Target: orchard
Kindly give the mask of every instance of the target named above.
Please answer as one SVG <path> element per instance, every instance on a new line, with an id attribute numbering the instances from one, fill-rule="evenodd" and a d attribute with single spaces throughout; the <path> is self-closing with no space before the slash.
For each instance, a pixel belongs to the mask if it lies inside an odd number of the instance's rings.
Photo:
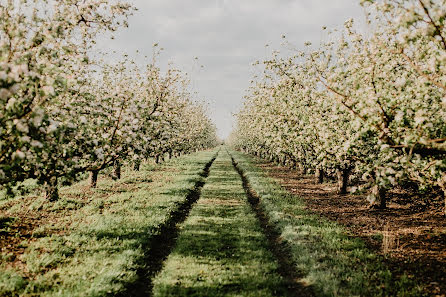
<path id="1" fill-rule="evenodd" d="M 166 152 L 173 154 L 185 153 L 213 146 L 216 140 L 215 129 L 202 105 L 193 101 L 188 91 L 187 77 L 174 67 L 162 73 L 155 60 L 145 66 L 139 65 L 127 58 L 113 64 L 107 63 L 91 54 L 96 38 L 101 34 L 114 31 L 127 24 L 126 19 L 135 9 L 127 2 L 94 0 L 88 1 L 10 1 L 2 1 L 0 8 L 0 101 L 0 183 L 9 189 L 15 184 L 29 178 L 37 179 L 45 187 L 48 199 L 58 200 L 57 184 L 61 178 L 73 179 L 79 173 L 90 172 L 91 185 L 95 187 L 98 173 L 103 169 L 113 165 L 118 177 L 120 164 L 124 162 L 133 162 L 137 164 L 150 157 L 158 158 Z"/>
<path id="2" fill-rule="evenodd" d="M 309 297 L 363 296 L 446 297 L 446 0 L 363 0 L 355 6 L 352 1 L 300 0 L 281 1 L 85 0 L 0 0 L 0 297 L 33 296 L 298 296 Z M 274 51 L 247 71 L 257 48 L 278 29 L 315 38 L 314 21 L 332 23 L 344 10 L 366 12 L 362 20 L 347 19 L 340 29 L 323 27 L 321 44 L 303 43 L 299 49 L 283 34 L 284 51 Z M 257 70 L 244 96 L 237 93 L 240 81 Z M 167 52 L 157 44 L 170 44 Z M 231 131 L 230 112 L 235 121 Z M 198 98 L 199 89 L 207 99 Z"/>
<path id="3" fill-rule="evenodd" d="M 338 192 L 346 193 L 348 180 L 354 180 L 351 191 L 368 191 L 367 197 L 374 206 L 380 208 L 386 208 L 386 192 L 392 187 L 404 185 L 415 185 L 419 191 L 425 192 L 437 189 L 446 195 L 446 34 L 445 27 L 446 1 L 387 1 L 362 1 L 367 13 L 367 25 L 371 32 L 364 35 L 353 29 L 353 20 L 345 21 L 343 33 L 329 32 L 327 39 L 318 50 L 312 50 L 309 43 L 306 49 L 290 57 L 284 57 L 278 53 L 263 63 L 265 67 L 264 76 L 254 82 L 245 99 L 244 106 L 238 115 L 238 126 L 232 137 L 232 144 L 241 150 L 297 167 L 308 172 L 314 172 L 321 183 L 324 175 L 338 179 Z"/>

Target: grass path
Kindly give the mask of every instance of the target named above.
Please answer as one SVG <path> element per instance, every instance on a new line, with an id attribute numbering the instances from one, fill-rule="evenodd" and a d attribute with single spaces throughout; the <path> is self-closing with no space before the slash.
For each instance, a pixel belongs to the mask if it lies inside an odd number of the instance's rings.
<path id="1" fill-rule="evenodd" d="M 368 249 L 362 241 L 348 233 L 342 226 L 309 213 L 302 198 L 288 193 L 256 166 L 253 159 L 241 153 L 218 148 L 175 159 L 156 167 L 147 165 L 139 172 L 125 169 L 122 180 L 114 181 L 104 176 L 96 189 L 89 189 L 85 181 L 61 189 L 61 199 L 53 204 L 34 194 L 7 200 L 0 198 L 0 297 L 21 296 L 89 296 L 93 297 L 160 296 L 313 296 L 422 296 L 420 288 L 404 275 L 400 277 L 393 275 L 378 256 Z M 24 234 L 21 230 L 27 222 L 32 222 Z"/>
<path id="2" fill-rule="evenodd" d="M 316 296 L 332 297 L 339 296 L 383 296 L 423 296 L 419 286 L 405 275 L 394 275 L 384 263 L 381 258 L 368 248 L 363 241 L 349 233 L 346 229 L 336 223 L 313 214 L 307 210 L 305 200 L 301 197 L 289 193 L 273 180 L 267 176 L 263 170 L 255 165 L 255 159 L 242 153 L 231 151 L 236 167 L 244 177 L 246 185 L 257 201 L 258 206 L 265 215 L 270 224 L 279 235 L 283 244 L 288 247 L 290 259 L 299 275 L 303 276 L 302 281 L 311 286 Z"/>
<path id="3" fill-rule="evenodd" d="M 57 296 L 61 297 L 86 296 L 94 297 L 119 295 L 128 296 L 139 296 L 134 294 L 133 286 L 140 283 L 140 278 L 155 270 L 157 263 L 148 261 L 147 256 L 153 251 L 161 233 L 169 233 L 169 228 L 177 222 L 190 203 L 194 192 L 203 184 L 207 165 L 216 154 L 217 150 L 201 152 L 175 159 L 155 167 L 146 163 L 138 173 L 126 168 L 120 181 L 113 181 L 105 176 L 101 178 L 96 189 L 90 189 L 84 181 L 61 189 L 61 199 L 55 203 L 51 203 L 36 194 L 5 200 L 0 196 L 0 224 L 2 218 L 12 218 L 9 226 L 0 225 L 0 297 L 21 296 Z M 22 222 L 32 221 L 37 228 L 29 228 L 27 237 L 20 233 L 23 228 Z M 11 244 L 5 245 L 3 239 L 8 239 Z M 13 240 L 16 236 L 19 240 L 17 245 Z"/>
<path id="4" fill-rule="evenodd" d="M 233 167 L 230 157 L 225 150 L 221 150 L 219 156 L 212 167 L 207 182 L 202 190 L 200 199 L 191 211 L 189 216 L 180 230 L 176 246 L 165 262 L 165 266 L 161 273 L 154 279 L 153 296 L 283 296 L 287 294 L 287 287 L 285 281 L 278 272 L 279 265 L 268 248 L 268 241 L 261 228 L 259 222 L 249 206 L 240 177 Z"/>
<path id="5" fill-rule="evenodd" d="M 136 297 L 141 297 L 149 295 L 153 287 L 152 280 L 154 276 L 162 269 L 162 265 L 164 261 L 170 253 L 175 243 L 176 238 L 178 234 L 178 230 L 177 226 L 185 220 L 193 206 L 200 197 L 201 190 L 205 183 L 206 178 L 208 177 L 210 168 L 218 155 L 218 151 L 213 158 L 207 163 L 203 170 L 199 175 L 201 179 L 197 180 L 193 189 L 190 189 L 184 201 L 178 205 L 177 209 L 170 213 L 170 219 L 161 225 L 155 235 L 151 238 L 150 243 L 145 246 L 144 257 L 142 261 L 145 265 L 140 266 L 137 272 L 138 276 L 137 280 L 128 286 L 117 295 L 117 297 L 125 297 L 129 296 Z"/>

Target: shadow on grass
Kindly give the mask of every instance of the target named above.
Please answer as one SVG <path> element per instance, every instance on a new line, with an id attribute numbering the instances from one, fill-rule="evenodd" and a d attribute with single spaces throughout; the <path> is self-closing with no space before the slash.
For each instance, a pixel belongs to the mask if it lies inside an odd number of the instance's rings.
<path id="1" fill-rule="evenodd" d="M 153 182 L 152 178 L 142 177 L 144 178 L 129 178 L 124 180 L 124 184 L 136 184 L 147 183 L 151 183 Z"/>
<path id="2" fill-rule="evenodd" d="M 255 197 L 252 202 L 253 206 L 257 204 L 266 216 L 272 221 L 272 225 L 280 235 L 281 241 L 289 247 L 290 265 L 294 262 L 296 271 L 301 270 L 312 285 L 315 292 L 318 296 L 423 296 L 420 287 L 405 275 L 393 275 L 378 256 L 368 249 L 362 240 L 351 236 L 340 225 L 310 213 L 305 208 L 305 202 L 299 197 L 288 193 L 271 179 L 264 176 L 262 169 L 251 163 L 251 159 L 243 154 L 234 152 L 239 164 L 234 160 L 234 166 L 238 167 L 250 190 Z"/>
<path id="3" fill-rule="evenodd" d="M 166 277 L 162 275 L 157 279 L 154 295 L 161 296 L 287 296 L 288 286 L 277 273 L 273 259 L 269 259 L 263 248 L 265 238 L 260 230 L 252 229 L 251 223 L 241 211 L 244 206 L 200 204 L 194 207 L 194 215 L 190 217 L 181 233 L 180 237 L 170 259 L 174 266 L 184 269 L 183 273 L 179 272 L 174 268 L 170 268 Z M 206 191 L 207 198 L 213 196 Z M 171 281 L 176 278 L 178 279 L 173 283 Z"/>
<path id="4" fill-rule="evenodd" d="M 244 291 L 251 290 L 250 296 L 263 296 L 259 295 L 263 289 L 271 286 L 270 282 L 259 281 L 258 279 L 248 278 L 240 278 L 238 283 L 217 283 L 210 285 L 199 284 L 199 279 L 194 286 L 189 286 L 180 282 L 170 285 L 160 285 L 158 288 L 159 295 L 164 296 L 210 296 L 214 297 L 223 296 L 240 296 L 240 292 Z M 285 296 L 285 291 L 280 289 L 273 289 L 271 296 Z M 250 287 L 246 287 L 246 284 L 251 284 Z"/>
<path id="5" fill-rule="evenodd" d="M 9 225 L 13 223 L 16 219 L 17 218 L 11 217 L 0 217 L 0 229 L 8 227 Z"/>
<path id="6" fill-rule="evenodd" d="M 16 221 L 16 218 L 12 217 L 0 217 L 0 235 L 5 235 L 9 233 L 7 229 Z"/>
<path id="7" fill-rule="evenodd" d="M 176 246 L 169 257 L 163 270 L 155 279 L 153 295 L 158 297 L 165 296 L 295 296 L 290 293 L 289 283 L 279 273 L 279 266 L 273 255 L 268 249 L 265 236 L 257 221 L 246 204 L 246 197 L 239 176 L 225 157 L 216 162 L 211 175 L 199 201 L 182 227 Z"/>
<path id="8" fill-rule="evenodd" d="M 284 243 L 281 239 L 280 233 L 277 231 L 277 227 L 273 224 L 263 208 L 260 204 L 259 198 L 256 192 L 252 189 L 246 176 L 242 169 L 238 165 L 233 156 L 228 152 L 227 152 L 230 156 L 232 161 L 232 165 L 239 175 L 241 179 L 248 201 L 258 220 L 268 240 L 270 249 L 275 256 L 279 263 L 279 273 L 288 282 L 288 292 L 290 296 L 314 296 L 314 289 L 310 286 L 304 286 L 296 280 L 302 279 L 305 276 L 302 272 L 295 269 L 295 265 L 290 247 Z"/>
<path id="9" fill-rule="evenodd" d="M 187 194 L 186 198 L 183 203 L 179 204 L 175 211 L 170 214 L 170 219 L 162 225 L 154 232 L 144 235 L 142 234 L 138 236 L 138 244 L 144 249 L 144 256 L 139 267 L 136 272 L 137 278 L 136 282 L 125 284 L 124 290 L 114 296 L 124 297 L 129 296 L 135 297 L 144 296 L 150 296 L 153 287 L 152 280 L 155 274 L 161 270 L 163 262 L 171 252 L 176 241 L 178 233 L 177 225 L 183 223 L 195 202 L 199 199 L 201 190 L 205 183 L 203 179 L 209 175 L 209 171 L 218 154 L 218 152 L 206 165 L 203 171 L 199 175 L 203 178 L 190 180 L 196 181 L 193 189 L 187 191 L 179 190 L 172 191 L 176 194 L 182 193 Z M 153 236 L 147 236 L 150 234 L 156 234 Z"/>

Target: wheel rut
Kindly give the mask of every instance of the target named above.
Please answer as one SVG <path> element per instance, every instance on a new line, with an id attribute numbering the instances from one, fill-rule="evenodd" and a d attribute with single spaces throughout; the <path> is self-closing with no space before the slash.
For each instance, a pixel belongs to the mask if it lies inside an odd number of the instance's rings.
<path id="1" fill-rule="evenodd" d="M 238 172 L 234 169 L 230 155 L 222 151 L 213 166 L 206 183 L 202 190 L 200 199 L 192 209 L 188 217 L 182 225 L 175 247 L 165 262 L 162 271 L 154 278 L 153 297 L 175 296 L 288 296 L 288 282 L 278 273 L 279 267 L 277 259 L 269 248 L 267 238 L 256 216 L 246 198 L 246 194 Z"/>
<path id="2" fill-rule="evenodd" d="M 175 245 L 178 234 L 178 226 L 185 221 L 188 216 L 190 211 L 195 203 L 199 200 L 201 194 L 201 190 L 206 183 L 206 179 L 209 175 L 211 167 L 218 156 L 219 150 L 210 161 L 205 166 L 200 174 L 201 179 L 195 183 L 194 187 L 190 189 L 183 203 L 179 204 L 176 210 L 171 213 L 169 220 L 158 229 L 156 235 L 152 236 L 142 248 L 145 250 L 145 255 L 142 261 L 144 264 L 136 272 L 137 276 L 137 280 L 126 286 L 123 291 L 116 295 L 118 297 L 146 297 L 152 295 L 153 279 L 156 275 L 163 268 L 163 263 L 171 252 Z"/>
<path id="3" fill-rule="evenodd" d="M 280 235 L 276 228 L 270 221 L 263 208 L 260 204 L 260 199 L 258 195 L 250 185 L 248 180 L 245 174 L 231 154 L 227 151 L 232 161 L 232 164 L 234 168 L 240 176 L 248 201 L 252 209 L 260 223 L 260 225 L 268 241 L 270 250 L 277 260 L 279 265 L 278 272 L 283 278 L 286 281 L 287 285 L 288 296 L 301 296 L 299 297 L 315 296 L 315 295 L 311 287 L 303 285 L 299 280 L 304 276 L 295 269 L 295 264 L 292 259 L 291 252 L 288 246 L 281 240 Z"/>

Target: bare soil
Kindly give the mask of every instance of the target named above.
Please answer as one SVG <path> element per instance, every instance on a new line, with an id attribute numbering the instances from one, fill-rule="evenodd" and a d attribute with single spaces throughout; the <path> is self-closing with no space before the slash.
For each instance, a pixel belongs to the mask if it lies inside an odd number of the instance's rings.
<path id="1" fill-rule="evenodd" d="M 390 199 L 387 209 L 381 210 L 371 209 L 368 202 L 364 196 L 356 195 L 336 195 L 336 184 L 330 181 L 319 185 L 315 177 L 301 174 L 295 170 L 277 166 L 275 164 L 258 161 L 257 166 L 261 167 L 269 176 L 277 179 L 286 190 L 301 197 L 305 200 L 307 207 L 311 212 L 339 223 L 347 228 L 353 236 L 361 237 L 370 248 L 383 256 L 384 260 L 394 274 L 399 275 L 405 274 L 410 278 L 422 285 L 427 296 L 446 297 L 446 221 L 443 211 L 443 198 L 431 196 L 427 198 L 416 194 L 409 190 L 399 189 L 392 190 L 389 195 Z"/>

